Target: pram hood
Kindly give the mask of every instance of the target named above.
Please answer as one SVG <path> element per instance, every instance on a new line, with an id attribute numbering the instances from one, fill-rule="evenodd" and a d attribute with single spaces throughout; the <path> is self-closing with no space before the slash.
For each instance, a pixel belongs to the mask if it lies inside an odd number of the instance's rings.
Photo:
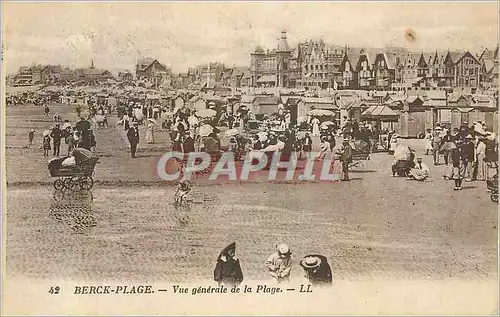
<path id="1" fill-rule="evenodd" d="M 77 162 L 85 162 L 96 156 L 92 153 L 92 152 L 86 149 L 82 148 L 75 148 L 73 152 L 74 157 Z"/>

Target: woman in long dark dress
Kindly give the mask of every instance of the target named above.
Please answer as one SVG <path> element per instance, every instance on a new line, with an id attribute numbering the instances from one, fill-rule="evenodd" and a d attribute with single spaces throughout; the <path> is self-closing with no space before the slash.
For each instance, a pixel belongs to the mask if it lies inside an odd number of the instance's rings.
<path id="1" fill-rule="evenodd" d="M 239 285 L 243 280 L 243 276 L 239 260 L 235 256 L 235 251 L 236 247 L 234 242 L 223 249 L 218 258 L 216 266 L 214 272 L 214 280 L 216 281 L 221 285 L 230 286 Z"/>

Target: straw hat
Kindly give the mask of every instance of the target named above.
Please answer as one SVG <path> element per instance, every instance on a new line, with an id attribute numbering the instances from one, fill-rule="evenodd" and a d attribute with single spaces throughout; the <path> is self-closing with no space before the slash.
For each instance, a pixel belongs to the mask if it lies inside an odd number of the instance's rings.
<path id="1" fill-rule="evenodd" d="M 284 255 L 290 255 L 291 253 L 289 246 L 286 244 L 282 243 L 277 245 L 277 250 L 279 254 Z"/>
<path id="2" fill-rule="evenodd" d="M 305 269 L 309 270 L 317 268 L 321 265 L 321 260 L 319 257 L 313 256 L 308 256 L 301 260 L 300 265 Z"/>
<path id="3" fill-rule="evenodd" d="M 470 134 L 469 133 L 466 137 L 466 139 L 470 139 L 469 140 L 473 139 L 472 135 Z"/>

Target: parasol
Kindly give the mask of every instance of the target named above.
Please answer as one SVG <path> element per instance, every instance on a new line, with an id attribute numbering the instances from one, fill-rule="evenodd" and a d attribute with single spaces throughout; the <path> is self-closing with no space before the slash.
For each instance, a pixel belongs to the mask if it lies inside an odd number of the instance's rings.
<path id="1" fill-rule="evenodd" d="M 309 110 L 309 115 L 312 116 L 333 116 L 334 114 L 333 112 L 329 110 L 319 109 L 314 109 L 310 111 Z"/>
<path id="2" fill-rule="evenodd" d="M 215 110 L 211 109 L 203 109 L 196 112 L 196 116 L 202 118 L 209 118 L 213 117 L 218 113 Z"/>
<path id="3" fill-rule="evenodd" d="M 240 133 L 239 129 L 235 128 L 231 129 L 230 129 L 225 132 L 225 136 L 228 137 L 234 136 L 239 134 Z"/>
<path id="4" fill-rule="evenodd" d="M 326 121 L 321 124 L 323 126 L 330 126 L 336 124 L 334 122 L 330 121 Z"/>
<path id="5" fill-rule="evenodd" d="M 91 151 L 88 150 L 83 148 L 75 148 L 73 152 L 73 156 L 74 156 L 76 161 L 79 162 L 84 162 L 88 160 L 94 156 Z"/>
<path id="6" fill-rule="evenodd" d="M 447 142 L 441 147 L 441 151 L 449 151 L 457 148 L 458 147 L 454 144 L 456 143 L 451 142 Z"/>
<path id="7" fill-rule="evenodd" d="M 211 152 L 215 152 L 219 150 L 219 142 L 215 139 L 211 137 L 204 137 L 202 141 L 204 146 L 204 151 L 209 153 Z"/>
<path id="8" fill-rule="evenodd" d="M 214 131 L 213 127 L 207 124 L 205 124 L 199 128 L 199 134 L 202 136 L 207 136 L 213 132 Z"/>

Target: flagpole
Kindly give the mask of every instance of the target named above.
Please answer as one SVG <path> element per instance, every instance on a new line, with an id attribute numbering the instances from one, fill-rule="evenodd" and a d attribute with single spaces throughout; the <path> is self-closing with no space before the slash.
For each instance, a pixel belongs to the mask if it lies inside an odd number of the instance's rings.
<path id="1" fill-rule="evenodd" d="M 210 75 L 210 63 L 209 61 L 208 68 L 208 74 L 207 85 L 207 89 L 209 89 Z"/>

